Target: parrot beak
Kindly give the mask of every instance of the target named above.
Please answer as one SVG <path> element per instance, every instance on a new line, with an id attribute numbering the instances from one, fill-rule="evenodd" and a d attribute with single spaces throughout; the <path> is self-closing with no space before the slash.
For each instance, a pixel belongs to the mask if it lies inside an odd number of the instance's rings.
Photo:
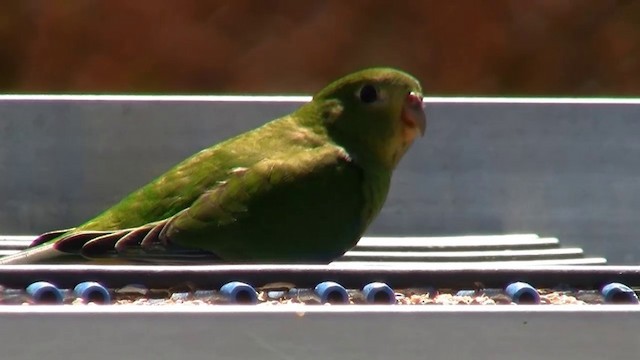
<path id="1" fill-rule="evenodd" d="M 403 122 L 410 128 L 417 128 L 420 132 L 423 137 L 426 129 L 426 116 L 424 111 L 424 107 L 421 94 L 416 92 L 412 92 L 408 94 L 402 109 L 402 113 L 401 117 Z"/>

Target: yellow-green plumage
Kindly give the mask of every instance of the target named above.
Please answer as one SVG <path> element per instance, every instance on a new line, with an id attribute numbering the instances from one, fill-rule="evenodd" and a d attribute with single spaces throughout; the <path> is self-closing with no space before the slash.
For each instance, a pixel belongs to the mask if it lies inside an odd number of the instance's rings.
<path id="1" fill-rule="evenodd" d="M 425 120 L 421 105 L 421 91 L 419 83 L 409 75 L 393 69 L 369 69 L 349 75 L 331 84 L 295 112 L 197 153 L 93 219 L 69 231 L 44 234 L 31 249 L 0 260 L 3 264 L 20 263 L 85 261 L 138 262 L 186 262 L 198 260 L 236 262 L 330 262 L 354 246 L 383 205 L 394 168 L 415 137 L 424 131 Z"/>

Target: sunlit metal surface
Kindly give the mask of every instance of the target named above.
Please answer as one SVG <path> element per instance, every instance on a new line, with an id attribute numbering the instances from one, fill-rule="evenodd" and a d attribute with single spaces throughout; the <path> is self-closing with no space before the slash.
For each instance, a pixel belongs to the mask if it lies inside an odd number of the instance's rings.
<path id="1" fill-rule="evenodd" d="M 635 359 L 640 350 L 637 333 L 640 311 L 638 306 L 543 306 L 424 306 L 373 306 L 304 306 L 288 308 L 280 307 L 228 306 L 209 308 L 183 306 L 170 309 L 146 307 L 47 307 L 0 307 L 0 331 L 3 335 L 2 354 L 14 360 L 29 360 L 43 358 L 54 360 L 81 359 L 107 360 L 118 359 L 180 359 L 187 353 L 189 359 L 264 359 L 307 359 L 311 360 L 346 359 L 384 360 L 402 358 L 425 359 L 464 359 L 472 355 L 476 359 L 509 360 L 519 358 L 531 360 L 554 359 L 573 360 L 618 358 Z"/>
<path id="2" fill-rule="evenodd" d="M 387 204 L 367 235 L 396 237 L 444 235 L 538 233 L 526 247 L 511 240 L 510 249 L 531 250 L 581 249 L 595 258 L 581 257 L 579 250 L 571 250 L 578 260 L 607 258 L 612 264 L 638 264 L 636 221 L 640 212 L 640 148 L 636 139 L 640 131 L 640 101 L 633 99 L 426 98 L 429 123 L 426 139 L 415 144 L 397 170 Z M 188 351 L 189 359 L 375 359 L 416 358 L 461 359 L 473 354 L 479 359 L 537 359 L 636 358 L 640 348 L 636 330 L 640 312 L 637 305 L 591 306 L 334 306 L 229 306 L 143 308 L 139 307 L 0 306 L 0 323 L 4 355 L 11 359 L 131 358 L 177 359 Z M 0 95 L 0 231 L 4 234 L 32 234 L 79 224 L 195 151 L 293 110 L 309 97 L 228 97 L 26 96 Z M 556 268 L 557 274 L 576 280 L 637 282 L 637 268 L 593 267 Z M 494 239 L 478 249 L 470 240 L 439 240 L 428 246 L 415 239 L 404 239 L 398 247 L 412 251 L 495 251 L 504 245 Z M 371 272 L 397 269 L 387 274 L 393 280 L 406 280 L 402 271 L 426 271 L 424 262 L 405 261 L 395 269 L 385 262 L 367 265 Z M 479 269 L 462 269 L 459 262 L 438 262 L 436 271 L 468 284 Z M 349 274 L 364 266 L 358 261 L 330 264 L 325 273 Z M 495 266 L 493 281 L 511 279 L 504 265 L 485 262 L 481 266 Z M 31 279 L 47 267 L 4 268 Z M 25 245 L 29 238 L 8 238 L 2 251 L 14 251 Z M 358 251 L 390 251 L 386 244 L 367 240 Z M 66 282 L 86 281 L 81 268 Z M 553 265 L 528 269 L 534 273 L 554 270 Z M 539 264 L 558 259 L 538 259 Z M 110 339 L 106 352 L 104 338 Z"/>

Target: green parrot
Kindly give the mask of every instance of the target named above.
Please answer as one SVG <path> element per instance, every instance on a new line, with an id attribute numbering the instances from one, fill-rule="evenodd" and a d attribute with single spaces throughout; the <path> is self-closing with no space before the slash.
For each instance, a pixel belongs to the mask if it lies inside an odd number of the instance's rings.
<path id="1" fill-rule="evenodd" d="M 78 227 L 43 234 L 26 250 L 0 259 L 0 264 L 62 263 L 76 262 L 107 263 L 147 263 L 164 264 L 206 262 L 243 263 L 329 263 L 354 247 L 385 202 L 393 170 L 415 139 L 424 135 L 426 124 L 420 84 L 415 78 L 403 72 L 388 68 L 373 68 L 350 74 L 330 84 L 294 112 L 196 153 L 150 183 L 133 192 L 111 208 Z"/>

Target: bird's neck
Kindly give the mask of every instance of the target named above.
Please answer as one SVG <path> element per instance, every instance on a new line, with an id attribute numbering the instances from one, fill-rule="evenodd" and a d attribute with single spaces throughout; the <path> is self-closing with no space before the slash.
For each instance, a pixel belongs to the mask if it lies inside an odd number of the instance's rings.
<path id="1" fill-rule="evenodd" d="M 368 141 L 366 137 L 354 137 L 347 134 L 334 132 L 328 130 L 341 114 L 343 110 L 342 106 L 338 100 L 327 100 L 325 101 L 314 101 L 306 104 L 295 112 L 293 119 L 300 125 L 309 129 L 315 133 L 336 144 L 344 148 L 352 158 L 364 168 L 375 169 L 375 171 L 392 172 L 396 164 L 393 159 L 389 155 L 387 149 L 382 149 L 378 143 Z"/>
<path id="2" fill-rule="evenodd" d="M 363 194 L 366 200 L 366 204 L 362 215 L 365 221 L 364 222 L 365 229 L 376 217 L 384 205 L 389 190 L 392 172 L 388 171 L 365 168 L 363 171 L 364 182 L 363 180 Z"/>

